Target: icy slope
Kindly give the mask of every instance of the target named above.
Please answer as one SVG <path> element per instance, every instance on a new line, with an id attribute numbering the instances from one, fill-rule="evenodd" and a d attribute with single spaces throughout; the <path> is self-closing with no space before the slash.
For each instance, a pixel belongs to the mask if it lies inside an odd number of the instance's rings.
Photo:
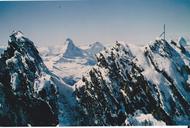
<path id="1" fill-rule="evenodd" d="M 98 63 L 82 79 L 82 80 L 75 84 L 77 99 L 82 109 L 84 115 L 82 118 L 81 123 L 85 125 L 143 125 L 168 124 L 172 125 L 177 124 L 190 124 L 190 105 L 189 80 L 190 72 L 188 51 L 184 52 L 182 47 L 178 47 L 175 42 L 168 43 L 164 40 L 157 40 L 143 47 L 133 45 L 122 42 L 116 42 L 115 46 L 109 49 L 103 51 L 97 55 Z M 131 116 L 138 112 L 137 116 L 132 117 L 135 120 L 139 121 L 139 118 L 143 118 L 149 120 L 148 123 L 144 122 L 131 123 L 131 117 Z"/>

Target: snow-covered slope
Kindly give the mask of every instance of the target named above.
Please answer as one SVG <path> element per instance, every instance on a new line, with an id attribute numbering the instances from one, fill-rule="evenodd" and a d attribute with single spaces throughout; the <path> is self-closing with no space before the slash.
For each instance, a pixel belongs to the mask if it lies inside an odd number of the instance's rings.
<path id="1" fill-rule="evenodd" d="M 179 44 L 174 42 L 169 43 L 164 40 L 157 40 L 142 47 L 123 42 L 116 42 L 115 46 L 103 51 L 97 55 L 97 59 L 98 63 L 78 82 L 75 85 L 76 89 L 75 91 L 77 98 L 84 115 L 80 121 L 85 125 L 157 125 L 161 125 L 168 124 L 172 125 L 177 124 L 190 124 L 190 92 L 189 94 L 190 86 L 190 70 L 189 63 L 190 65 L 189 51 L 184 46 L 185 52 L 183 52 L 183 48 L 173 44 Z M 132 117 L 131 115 L 136 115 Z"/>
<path id="2" fill-rule="evenodd" d="M 63 46 L 40 47 L 38 47 L 39 52 L 43 59 L 45 64 L 49 69 L 49 70 L 53 72 L 62 78 L 67 84 L 72 85 L 82 77 L 82 74 L 85 74 L 92 66 L 96 64 L 95 54 L 96 54 L 102 50 L 103 50 L 104 46 L 100 43 L 98 42 L 92 43 L 94 44 L 87 46 L 84 50 L 84 46 L 80 48 L 81 47 L 77 47 L 71 39 L 67 39 Z"/>

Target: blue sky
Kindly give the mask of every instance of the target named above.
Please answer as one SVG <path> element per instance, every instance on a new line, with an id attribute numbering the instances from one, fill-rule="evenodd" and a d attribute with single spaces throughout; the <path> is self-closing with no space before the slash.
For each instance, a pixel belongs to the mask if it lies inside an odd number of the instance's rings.
<path id="1" fill-rule="evenodd" d="M 143 44 L 155 39 L 162 31 L 163 24 L 166 24 L 167 38 L 173 38 L 177 36 L 190 36 L 190 0 L 79 0 L 75 1 L 49 1 L 17 2 L 0 2 L 0 44 L 3 45 L 7 43 L 8 37 L 13 30 L 20 30 L 38 45 L 49 45 L 60 44 L 64 42 L 66 38 L 72 38 L 77 44 L 92 43 L 96 41 L 106 43 L 112 43 L 117 40 L 126 41 L 132 43 Z"/>

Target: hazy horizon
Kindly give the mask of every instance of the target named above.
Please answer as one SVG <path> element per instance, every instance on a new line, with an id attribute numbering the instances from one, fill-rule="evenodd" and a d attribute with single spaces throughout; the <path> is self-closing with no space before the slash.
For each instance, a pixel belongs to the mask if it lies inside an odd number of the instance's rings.
<path id="1" fill-rule="evenodd" d="M 13 30 L 21 30 L 24 34 L 38 45 L 49 45 L 62 44 L 67 38 L 71 38 L 77 45 L 85 44 L 89 44 L 97 41 L 106 44 L 112 43 L 117 40 L 126 41 L 131 43 L 144 44 L 158 37 L 163 30 L 163 24 L 166 24 L 166 35 L 168 39 L 180 36 L 190 37 L 190 0 L 127 0 L 110 1 L 104 0 L 96 0 L 80 0 L 78 1 L 49 1 L 27 2 L 0 2 L 0 45 L 6 45 L 9 36 Z"/>

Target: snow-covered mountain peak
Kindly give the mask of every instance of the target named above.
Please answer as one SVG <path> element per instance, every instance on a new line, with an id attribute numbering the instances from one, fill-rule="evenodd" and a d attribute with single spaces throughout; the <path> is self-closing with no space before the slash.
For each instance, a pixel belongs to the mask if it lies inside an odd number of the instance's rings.
<path id="1" fill-rule="evenodd" d="M 64 47 L 66 47 L 66 49 L 65 49 L 65 53 L 66 51 L 68 52 L 69 50 L 76 50 L 76 49 L 80 49 L 74 44 L 73 40 L 71 40 L 70 38 L 67 38 L 65 42 L 65 44 L 64 44 L 65 46 Z M 68 50 L 68 51 L 67 50 Z"/>
<path id="2" fill-rule="evenodd" d="M 188 45 L 188 43 L 184 37 L 179 37 L 178 41 L 180 46 L 185 46 L 190 45 L 189 43 Z"/>
<path id="3" fill-rule="evenodd" d="M 17 37 L 15 38 L 20 38 L 24 36 L 24 35 L 20 30 L 18 31 L 13 31 L 11 35 Z"/>
<path id="4" fill-rule="evenodd" d="M 67 48 L 69 50 L 75 49 L 77 47 L 74 43 L 72 39 L 68 38 L 67 38 L 64 44 L 65 50 L 66 52 Z"/>
<path id="5" fill-rule="evenodd" d="M 10 36 L 10 40 L 15 41 L 21 40 L 24 41 L 24 37 L 23 39 L 24 35 L 21 31 L 13 31 L 11 35 Z"/>
<path id="6" fill-rule="evenodd" d="M 70 39 L 69 38 L 67 39 L 66 40 L 65 44 L 63 48 L 64 50 L 63 49 L 64 54 L 63 52 L 63 57 L 69 58 L 84 57 L 85 56 L 85 52 L 81 49 L 79 47 L 75 46 L 74 42 Z"/>
<path id="7" fill-rule="evenodd" d="M 74 43 L 72 39 L 68 38 L 67 38 L 65 42 L 66 45 L 74 45 Z"/>

